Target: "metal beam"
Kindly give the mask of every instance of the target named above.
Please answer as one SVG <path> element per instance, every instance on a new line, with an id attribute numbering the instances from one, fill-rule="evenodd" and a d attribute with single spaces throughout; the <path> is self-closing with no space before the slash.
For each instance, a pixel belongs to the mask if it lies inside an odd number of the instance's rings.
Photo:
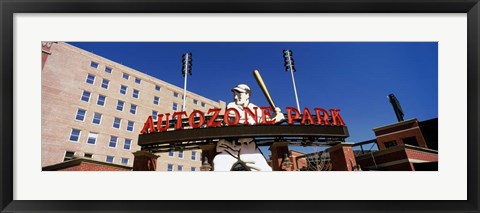
<path id="1" fill-rule="evenodd" d="M 169 144 L 179 142 L 197 141 L 217 139 L 240 138 L 246 138 L 269 137 L 273 138 L 284 137 L 313 137 L 336 138 L 345 138 L 349 136 L 347 127 L 343 126 L 328 126 L 306 125 L 253 125 L 251 126 L 232 126 L 207 128 L 193 129 L 183 129 L 174 131 L 158 132 L 139 135 L 138 145 L 143 146 Z"/>

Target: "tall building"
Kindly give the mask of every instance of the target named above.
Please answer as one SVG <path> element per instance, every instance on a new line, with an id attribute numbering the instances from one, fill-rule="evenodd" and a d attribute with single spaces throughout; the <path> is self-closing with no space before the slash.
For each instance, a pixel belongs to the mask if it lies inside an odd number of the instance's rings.
<path id="1" fill-rule="evenodd" d="M 42 42 L 42 167 L 51 166 L 74 159 L 86 158 L 91 161 L 104 162 L 131 167 L 133 166 L 133 152 L 141 150 L 137 144 L 138 136 L 147 117 L 151 115 L 156 119 L 157 113 L 181 111 L 183 100 L 183 89 L 141 72 L 63 42 Z M 199 171 L 201 164 L 201 150 L 179 152 L 159 153 L 157 170 L 166 171 L 179 171 Z M 225 108 L 225 102 L 211 100 L 191 92 L 187 92 L 186 111 L 200 110 L 206 113 L 209 108 Z"/>

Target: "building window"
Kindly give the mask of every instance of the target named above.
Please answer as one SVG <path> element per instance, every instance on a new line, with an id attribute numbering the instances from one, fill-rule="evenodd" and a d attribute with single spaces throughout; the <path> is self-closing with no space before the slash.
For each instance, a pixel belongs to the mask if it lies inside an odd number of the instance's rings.
<path id="1" fill-rule="evenodd" d="M 62 161 L 66 161 L 74 159 L 74 154 L 75 152 L 70 151 L 66 151 L 64 158 L 65 159 Z"/>
<path id="2" fill-rule="evenodd" d="M 130 111 L 131 114 L 136 114 L 136 112 L 137 106 L 133 104 L 131 104 Z"/>
<path id="3" fill-rule="evenodd" d="M 173 150 L 169 150 L 169 152 L 168 156 L 173 157 L 174 155 L 174 154 Z"/>
<path id="4" fill-rule="evenodd" d="M 80 135 L 81 131 L 77 129 L 72 129 L 70 137 L 70 141 L 77 142 L 78 142 Z"/>
<path id="5" fill-rule="evenodd" d="M 139 97 L 139 91 L 135 89 L 133 91 L 133 96 L 132 94 L 133 97 L 138 99 Z"/>
<path id="6" fill-rule="evenodd" d="M 175 112 L 176 111 L 178 107 L 178 104 L 177 103 L 173 103 L 172 108 Z"/>
<path id="7" fill-rule="evenodd" d="M 121 118 L 115 117 L 114 120 L 113 124 L 113 128 L 115 128 L 119 129 L 121 125 Z"/>
<path id="8" fill-rule="evenodd" d="M 135 83 L 140 84 L 141 83 L 141 79 L 136 77 L 135 79 Z"/>
<path id="9" fill-rule="evenodd" d="M 112 72 L 112 68 L 108 67 L 105 67 L 105 72 L 110 73 Z"/>
<path id="10" fill-rule="evenodd" d="M 155 96 L 154 97 L 153 104 L 158 105 L 159 103 L 159 97 Z"/>
<path id="11" fill-rule="evenodd" d="M 178 97 L 179 95 L 179 93 L 175 92 L 173 94 L 174 97 Z"/>
<path id="12" fill-rule="evenodd" d="M 88 136 L 87 143 L 88 144 L 92 144 L 92 145 L 96 144 L 96 142 L 98 135 L 99 134 L 95 133 L 90 132 Z"/>
<path id="13" fill-rule="evenodd" d="M 104 106 L 105 105 L 105 101 L 106 97 L 102 95 L 100 95 L 98 96 L 97 105 Z"/>
<path id="14" fill-rule="evenodd" d="M 123 165 L 127 165 L 129 161 L 129 159 L 127 158 L 122 158 L 121 162 Z"/>
<path id="15" fill-rule="evenodd" d="M 173 171 L 173 164 L 168 164 L 167 169 L 167 171 Z"/>
<path id="16" fill-rule="evenodd" d="M 92 61 L 90 65 L 90 67 L 97 69 L 99 64 L 95 62 Z"/>
<path id="17" fill-rule="evenodd" d="M 123 111 L 124 103 L 123 101 L 118 100 L 117 105 L 117 110 L 122 111 Z"/>
<path id="18" fill-rule="evenodd" d="M 79 108 L 77 111 L 76 118 L 76 120 L 83 121 L 84 121 L 85 116 L 86 112 L 87 111 Z"/>
<path id="19" fill-rule="evenodd" d="M 183 171 L 183 166 L 182 165 L 178 165 L 177 170 L 178 171 Z"/>
<path id="20" fill-rule="evenodd" d="M 194 99 L 193 98 L 193 102 L 196 106 L 198 104 L 198 100 Z"/>
<path id="21" fill-rule="evenodd" d="M 183 158 L 183 151 L 179 151 L 178 153 L 178 157 L 181 158 Z"/>
<path id="22" fill-rule="evenodd" d="M 120 89 L 120 93 L 125 95 L 127 92 L 127 86 L 121 85 Z"/>
<path id="23" fill-rule="evenodd" d="M 191 160 L 196 160 L 196 151 L 192 151 L 191 154 Z"/>
<path id="24" fill-rule="evenodd" d="M 84 153 L 84 157 L 87 158 L 92 158 L 93 156 L 93 154 L 89 153 Z"/>
<path id="25" fill-rule="evenodd" d="M 113 163 L 114 161 L 114 157 L 112 156 L 107 156 L 106 158 L 106 162 Z"/>
<path id="26" fill-rule="evenodd" d="M 206 105 L 203 101 L 201 104 L 202 107 L 205 107 Z"/>
<path id="27" fill-rule="evenodd" d="M 191 171 L 196 171 L 196 167 L 191 167 Z"/>
<path id="28" fill-rule="evenodd" d="M 91 93 L 88 91 L 83 91 L 82 97 L 81 100 L 87 102 L 89 102 L 90 96 Z"/>
<path id="29" fill-rule="evenodd" d="M 109 143 L 109 147 L 111 147 L 115 148 L 117 144 L 117 139 L 119 139 L 115 136 L 111 136 Z"/>
<path id="30" fill-rule="evenodd" d="M 385 147 L 387 148 L 392 147 L 397 145 L 396 141 L 394 140 L 392 141 L 384 142 Z"/>
<path id="31" fill-rule="evenodd" d="M 125 139 L 124 146 L 123 148 L 126 150 L 130 150 L 131 146 L 131 139 Z"/>
<path id="32" fill-rule="evenodd" d="M 134 122 L 132 121 L 128 121 L 127 130 L 128 131 L 133 131 L 134 127 Z"/>
<path id="33" fill-rule="evenodd" d="M 127 80 L 129 79 L 129 74 L 125 73 L 124 72 L 122 77 Z"/>
<path id="34" fill-rule="evenodd" d="M 94 116 L 92 120 L 92 123 L 96 124 L 100 124 L 101 122 L 102 114 L 98 113 L 97 114 L 95 111 Z"/>
<path id="35" fill-rule="evenodd" d="M 152 112 L 152 118 L 153 120 L 157 120 L 157 118 L 158 112 L 154 110 Z"/>
<path id="36" fill-rule="evenodd" d="M 105 89 L 108 89 L 109 84 L 109 80 L 105 79 L 104 80 L 103 78 L 101 87 Z"/>
<path id="37" fill-rule="evenodd" d="M 90 84 L 94 84 L 95 76 L 96 75 L 88 74 L 86 79 L 86 83 Z"/>
<path id="38" fill-rule="evenodd" d="M 161 87 L 159 85 L 155 85 L 155 90 L 160 91 Z"/>
<path id="39" fill-rule="evenodd" d="M 402 139 L 403 143 L 406 144 L 414 146 L 419 146 L 418 142 L 415 136 L 411 137 L 410 137 Z"/>

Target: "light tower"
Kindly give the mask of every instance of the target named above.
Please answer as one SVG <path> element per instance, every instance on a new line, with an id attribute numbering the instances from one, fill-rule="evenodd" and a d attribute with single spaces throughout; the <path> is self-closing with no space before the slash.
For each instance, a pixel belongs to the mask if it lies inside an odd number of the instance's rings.
<path id="1" fill-rule="evenodd" d="M 192 53 L 190 52 L 182 55 L 182 74 L 184 77 L 184 85 L 183 100 L 182 111 L 186 111 L 185 106 L 186 108 L 186 93 L 187 81 L 187 77 L 188 75 L 192 75 Z"/>
<path id="2" fill-rule="evenodd" d="M 284 62 L 285 69 L 287 72 L 290 71 L 291 75 L 294 92 L 297 106 L 297 108 L 300 112 L 301 111 L 298 98 L 295 81 L 293 72 L 297 72 L 296 71 L 294 64 L 293 54 L 292 50 L 288 50 L 284 49 L 283 51 L 283 55 L 285 63 Z"/>
<path id="3" fill-rule="evenodd" d="M 388 97 L 390 103 L 391 103 L 397 118 L 398 122 L 404 121 L 404 114 L 402 109 L 398 100 L 395 96 L 394 94 L 389 94 Z"/>

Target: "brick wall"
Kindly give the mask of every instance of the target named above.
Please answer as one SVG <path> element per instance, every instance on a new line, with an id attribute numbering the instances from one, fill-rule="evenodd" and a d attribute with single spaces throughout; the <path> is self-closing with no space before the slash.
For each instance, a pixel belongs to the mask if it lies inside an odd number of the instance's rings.
<path id="1" fill-rule="evenodd" d="M 414 170 L 412 162 L 438 162 L 438 155 L 435 150 L 431 150 L 412 146 L 399 145 L 397 146 L 375 152 L 362 155 L 356 158 L 357 162 L 362 168 L 366 169 L 396 171 L 410 171 Z"/>
<path id="2" fill-rule="evenodd" d="M 422 151 L 408 149 L 407 148 L 406 153 L 409 159 L 413 159 L 425 161 L 432 162 L 438 162 L 438 155 L 429 153 L 422 152 Z"/>
<path id="3" fill-rule="evenodd" d="M 67 168 L 59 170 L 57 171 L 128 171 L 130 170 L 111 166 L 102 165 L 87 163 L 81 163 L 80 165 L 74 166 Z"/>

